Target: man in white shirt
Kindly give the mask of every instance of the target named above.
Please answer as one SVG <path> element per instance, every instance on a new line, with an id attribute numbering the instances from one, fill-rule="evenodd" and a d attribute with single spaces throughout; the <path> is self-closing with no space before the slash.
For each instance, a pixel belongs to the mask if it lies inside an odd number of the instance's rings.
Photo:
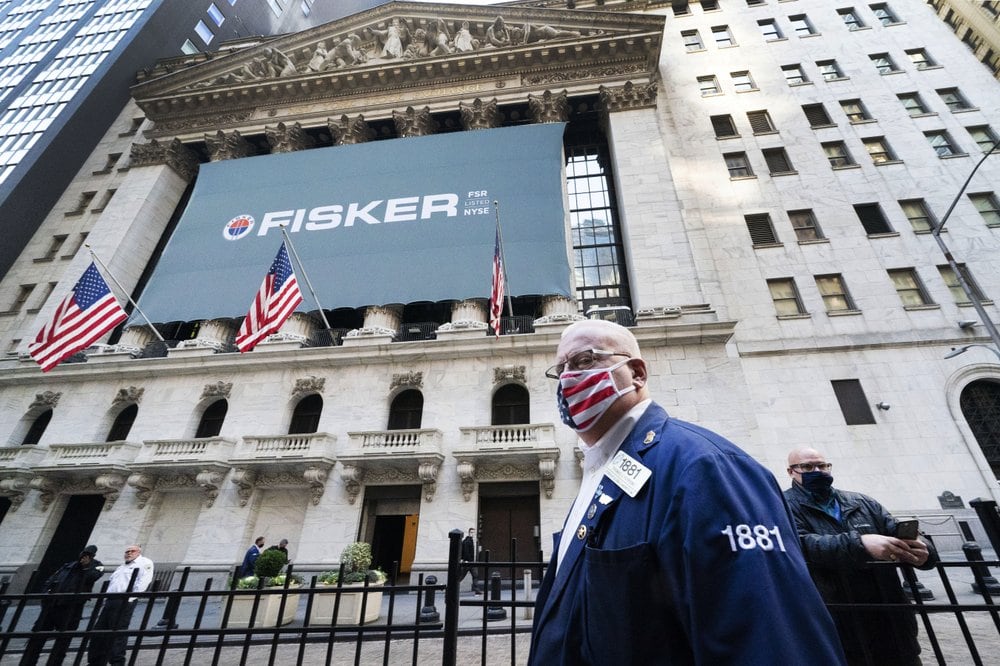
<path id="1" fill-rule="evenodd" d="M 137 545 L 128 545 L 124 554 L 124 563 L 111 574 L 107 592 L 121 594 L 119 597 L 108 597 L 93 629 L 106 631 L 127 630 L 138 598 L 126 595 L 126 593 L 146 592 L 153 579 L 154 567 L 152 560 L 141 555 L 141 548 Z M 127 636 L 123 634 L 110 633 L 93 637 L 88 648 L 88 666 L 103 666 L 108 663 L 114 666 L 123 666 L 125 662 L 125 652 L 127 644 Z"/>

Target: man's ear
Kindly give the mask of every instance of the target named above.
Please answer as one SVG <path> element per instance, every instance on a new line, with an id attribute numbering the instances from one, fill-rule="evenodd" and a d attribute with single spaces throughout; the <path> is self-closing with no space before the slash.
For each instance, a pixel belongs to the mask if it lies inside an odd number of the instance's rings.
<path id="1" fill-rule="evenodd" d="M 637 388 L 644 386 L 648 379 L 648 374 L 644 359 L 632 359 L 629 365 L 632 372 L 633 383 L 636 383 Z"/>

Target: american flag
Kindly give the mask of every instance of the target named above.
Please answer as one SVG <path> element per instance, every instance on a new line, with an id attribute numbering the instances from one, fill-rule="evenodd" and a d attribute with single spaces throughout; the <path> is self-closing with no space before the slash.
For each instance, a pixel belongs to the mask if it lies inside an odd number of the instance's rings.
<path id="1" fill-rule="evenodd" d="M 499 227 L 496 231 L 495 247 L 492 265 L 492 286 L 489 307 L 490 325 L 494 330 L 497 338 L 501 335 L 501 317 L 503 309 L 505 282 L 501 251 L 501 241 Z"/>
<path id="2" fill-rule="evenodd" d="M 30 356 L 39 364 L 43 372 L 48 372 L 64 360 L 79 351 L 86 348 L 127 318 L 126 314 L 110 291 L 109 287 L 92 262 L 71 292 L 59 305 L 52 319 L 40 330 L 35 339 L 28 347 Z"/>
<path id="3" fill-rule="evenodd" d="M 281 326 L 303 300 L 284 244 L 283 242 L 247 314 L 235 339 L 236 345 L 241 352 L 251 351 L 258 343 L 279 330 Z"/>

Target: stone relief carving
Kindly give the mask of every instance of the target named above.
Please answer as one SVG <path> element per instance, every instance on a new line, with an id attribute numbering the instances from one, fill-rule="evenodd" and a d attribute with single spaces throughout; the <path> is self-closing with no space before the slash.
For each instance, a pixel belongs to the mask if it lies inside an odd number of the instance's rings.
<path id="1" fill-rule="evenodd" d="M 390 390 L 403 386 L 418 388 L 423 388 L 422 377 L 423 372 L 417 371 L 419 372 L 399 373 L 394 373 L 390 385 Z"/>
<path id="2" fill-rule="evenodd" d="M 484 102 L 477 97 L 472 104 L 460 103 L 460 112 L 462 124 L 465 130 L 487 129 L 498 127 L 501 122 L 501 116 L 498 107 L 498 101 L 494 98 L 492 101 Z"/>
<path id="3" fill-rule="evenodd" d="M 213 504 L 219 493 L 219 488 L 226 473 L 217 469 L 206 469 L 199 472 L 194 480 L 204 492 L 205 496 L 205 508 L 210 508 Z"/>
<path id="4" fill-rule="evenodd" d="M 35 408 L 39 407 L 48 408 L 55 408 L 60 400 L 62 392 L 44 391 L 44 392 L 36 394 L 35 400 L 31 403 L 30 408 Z"/>
<path id="5" fill-rule="evenodd" d="M 135 489 L 135 493 L 137 501 L 137 507 L 142 510 L 151 498 L 152 494 L 156 487 L 156 478 L 151 475 L 143 473 L 134 473 L 129 476 L 127 480 L 128 485 Z"/>
<path id="6" fill-rule="evenodd" d="M 232 382 L 227 382 L 219 381 L 212 384 L 206 384 L 201 395 L 201 399 L 216 398 L 220 398 L 229 399 L 232 387 Z"/>
<path id="7" fill-rule="evenodd" d="M 568 92 L 553 93 L 547 89 L 541 96 L 533 95 L 528 95 L 529 109 L 533 122 L 538 123 L 567 122 L 569 116 Z"/>
<path id="8" fill-rule="evenodd" d="M 518 366 L 509 365 L 511 366 L 497 367 L 494 368 L 494 385 L 514 381 L 522 384 L 526 384 L 526 366 L 522 365 Z"/>
<path id="9" fill-rule="evenodd" d="M 635 85 L 629 80 L 624 86 L 611 88 L 600 86 L 599 91 L 602 104 L 606 112 L 611 112 L 652 107 L 656 105 L 657 84 Z"/>
<path id="10" fill-rule="evenodd" d="M 214 162 L 241 158 L 255 155 L 256 151 L 252 144 L 242 137 L 239 131 L 235 130 L 228 134 L 219 129 L 214 136 L 209 134 L 204 135 L 205 142 L 210 154 L 210 161 Z"/>
<path id="11" fill-rule="evenodd" d="M 528 74 L 522 78 L 522 82 L 527 85 L 534 85 L 569 82 L 591 78 L 599 78 L 632 74 L 640 74 L 646 71 L 645 65 L 641 63 L 624 63 L 624 64 L 606 67 L 573 69 Z"/>
<path id="12" fill-rule="evenodd" d="M 527 23 L 511 26 L 499 15 L 483 28 L 483 23 L 462 19 L 421 19 L 396 16 L 382 22 L 303 46 L 287 53 L 273 46 L 264 46 L 254 59 L 233 70 L 206 81 L 196 83 L 192 87 L 209 87 L 288 77 L 346 68 L 368 63 L 387 63 L 532 44 L 542 42 L 577 39 L 583 36 L 582 32 L 550 25 Z M 603 30 L 595 29 L 587 32 L 588 37 L 603 34 Z"/>
<path id="13" fill-rule="evenodd" d="M 322 393 L 325 387 L 325 378 L 310 376 L 311 377 L 301 378 L 296 380 L 292 393 L 293 397 L 297 397 L 315 393 Z"/>
<path id="14" fill-rule="evenodd" d="M 469 501 L 475 489 L 476 471 L 475 463 L 469 460 L 459 460 L 457 466 L 456 470 L 461 481 L 461 487 L 464 501 Z"/>
<path id="15" fill-rule="evenodd" d="M 335 145 L 349 145 L 367 142 L 371 138 L 373 133 L 371 129 L 365 121 L 363 115 L 359 115 L 355 118 L 351 119 L 346 115 L 342 115 L 339 122 L 332 119 L 328 119 L 328 127 L 334 140 Z"/>
<path id="16" fill-rule="evenodd" d="M 10 512 L 16 512 L 23 502 L 30 487 L 30 478 L 21 475 L 0 479 L 0 495 L 8 498 L 11 501 Z"/>
<path id="17" fill-rule="evenodd" d="M 232 473 L 231 481 L 238 486 L 237 493 L 240 499 L 240 506 L 246 506 L 251 498 L 257 475 L 254 470 L 246 468 L 238 468 Z"/>
<path id="18" fill-rule="evenodd" d="M 141 400 L 144 393 L 144 388 L 139 388 L 134 386 L 130 386 L 126 388 L 119 389 L 112 402 L 113 405 L 124 404 L 138 404 Z"/>
<path id="19" fill-rule="evenodd" d="M 272 153 L 287 153 L 307 149 L 315 145 L 315 141 L 302 127 L 297 121 L 294 125 L 287 126 L 283 123 L 279 123 L 276 128 L 265 127 L 265 134 Z"/>
<path id="20" fill-rule="evenodd" d="M 167 165 L 185 180 L 189 181 L 193 179 L 199 169 L 199 161 L 194 152 L 184 146 L 180 140 L 176 138 L 166 144 L 161 144 L 155 139 L 147 144 L 132 144 L 130 151 L 130 168 L 134 168 L 146 166 Z"/>
<path id="21" fill-rule="evenodd" d="M 436 460 L 430 461 L 426 460 L 419 462 L 418 475 L 423 485 L 424 493 L 424 497 L 427 502 L 432 501 L 436 491 L 436 482 L 440 468 L 440 462 Z"/>
<path id="22" fill-rule="evenodd" d="M 341 470 L 341 477 L 344 482 L 348 497 L 349 504 L 354 504 L 361 489 L 361 484 L 365 476 L 365 470 L 355 465 L 344 464 Z"/>
<path id="23" fill-rule="evenodd" d="M 123 475 L 115 473 L 99 474 L 94 480 L 94 485 L 106 499 L 103 510 L 107 511 L 111 509 L 119 497 L 121 489 L 125 486 L 126 479 Z"/>
<path id="24" fill-rule="evenodd" d="M 412 107 L 408 107 L 404 112 L 397 111 L 393 111 L 393 119 L 396 126 L 399 137 L 403 138 L 407 137 L 422 136 L 433 134 L 435 129 L 435 124 L 429 107 L 425 107 L 420 110 L 416 110 Z"/>

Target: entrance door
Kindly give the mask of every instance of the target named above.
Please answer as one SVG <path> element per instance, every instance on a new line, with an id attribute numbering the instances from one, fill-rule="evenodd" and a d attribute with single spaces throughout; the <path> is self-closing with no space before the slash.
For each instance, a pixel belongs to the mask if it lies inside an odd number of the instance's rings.
<path id="1" fill-rule="evenodd" d="M 402 557 L 406 516 L 396 515 L 377 515 L 374 522 L 374 534 L 372 540 L 372 568 L 380 568 L 391 576 L 393 572 L 393 567 L 398 562 L 400 566 L 400 570 L 402 574 Z"/>
<path id="2" fill-rule="evenodd" d="M 85 547 L 105 502 L 104 495 L 74 495 L 69 497 L 66 508 L 38 567 L 38 574 L 30 591 L 35 592 L 41 591 L 42 583 L 64 563 L 75 560 Z M 100 552 L 98 559 L 109 561 L 117 561 L 121 557 L 112 555 L 102 557 Z M 126 544 L 119 544 L 121 551 Z"/>
<path id="3" fill-rule="evenodd" d="M 481 483 L 480 488 L 479 549 L 490 551 L 490 560 L 494 562 L 511 562 L 514 555 L 511 551 L 511 539 L 516 539 L 517 544 L 516 561 L 536 561 L 538 557 L 538 540 L 536 530 L 539 523 L 539 502 L 537 487 L 531 495 L 506 495 L 494 496 Z M 510 577 L 509 569 L 500 572 L 504 578 Z M 516 575 L 520 578 L 522 570 L 518 568 Z M 508 484 L 495 484 L 501 486 Z"/>

